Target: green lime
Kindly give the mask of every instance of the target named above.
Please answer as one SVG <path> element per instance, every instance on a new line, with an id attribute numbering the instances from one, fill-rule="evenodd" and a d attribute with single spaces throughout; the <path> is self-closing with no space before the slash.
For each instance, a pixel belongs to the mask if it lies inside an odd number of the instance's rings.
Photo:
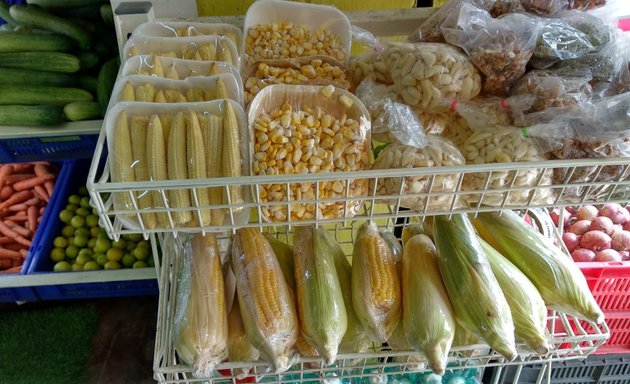
<path id="1" fill-rule="evenodd" d="M 129 240 L 127 240 L 126 249 L 126 251 L 130 252 L 134 249 L 135 249 L 137 245 L 136 242 Z"/>
<path id="2" fill-rule="evenodd" d="M 50 253 L 50 257 L 53 262 L 59 262 L 64 260 L 66 255 L 65 254 L 65 250 L 61 248 L 53 248 Z"/>
<path id="3" fill-rule="evenodd" d="M 69 245 L 65 250 L 65 254 L 67 258 L 73 259 L 77 257 L 79 250 L 79 248 L 78 247 L 74 245 Z"/>
<path id="4" fill-rule="evenodd" d="M 55 238 L 53 242 L 53 245 L 58 248 L 64 248 L 68 246 L 68 242 L 66 238 L 61 236 L 59 236 Z"/>
<path id="5" fill-rule="evenodd" d="M 99 254 L 97 258 L 94 260 L 101 266 L 105 266 L 109 261 L 106 255 L 104 254 Z"/>
<path id="6" fill-rule="evenodd" d="M 147 264 L 143 261 L 137 261 L 133 264 L 132 268 L 146 268 L 147 266 Z"/>
<path id="7" fill-rule="evenodd" d="M 95 247 L 97 240 L 96 238 L 90 238 L 88 241 L 87 247 L 91 249 L 93 249 Z"/>
<path id="8" fill-rule="evenodd" d="M 88 191 L 86 187 L 87 186 L 81 186 L 78 191 L 78 194 L 81 196 L 88 196 Z"/>
<path id="9" fill-rule="evenodd" d="M 123 250 L 127 249 L 126 248 L 126 240 L 121 238 L 117 241 L 114 241 L 112 244 L 113 247 L 116 248 Z"/>
<path id="10" fill-rule="evenodd" d="M 90 208 L 91 210 L 90 202 L 90 198 L 87 196 L 85 196 L 81 198 L 80 202 L 80 206 L 86 208 Z"/>
<path id="11" fill-rule="evenodd" d="M 92 208 L 92 215 L 98 216 L 98 210 L 96 208 Z"/>
<path id="12" fill-rule="evenodd" d="M 106 253 L 111 247 L 111 241 L 107 238 L 102 238 L 102 237 L 96 239 L 96 243 L 94 247 L 94 251 L 97 253 Z"/>
<path id="13" fill-rule="evenodd" d="M 71 264 L 66 261 L 60 261 L 55 264 L 53 270 L 56 272 L 60 272 L 73 270 Z"/>
<path id="14" fill-rule="evenodd" d="M 86 222 L 87 226 L 92 228 L 94 227 L 98 227 L 98 225 L 99 219 L 97 215 L 91 214 L 86 217 Z"/>
<path id="15" fill-rule="evenodd" d="M 71 236 L 67 238 L 67 242 L 68 246 L 74 245 L 74 236 Z"/>
<path id="16" fill-rule="evenodd" d="M 106 230 L 102 228 L 98 228 L 99 231 L 97 233 L 96 238 L 104 238 L 109 239 L 109 235 L 108 237 Z"/>
<path id="17" fill-rule="evenodd" d="M 142 235 L 140 234 L 127 234 L 125 235 L 121 236 L 127 240 L 129 240 L 135 242 L 142 240 Z"/>
<path id="18" fill-rule="evenodd" d="M 79 228 L 84 226 L 85 224 L 85 218 L 82 216 L 76 215 L 71 218 L 70 224 L 75 228 Z"/>
<path id="19" fill-rule="evenodd" d="M 114 261 L 118 261 L 122 260 L 124 254 L 122 250 L 118 248 L 110 248 L 107 252 L 107 256 L 108 260 Z"/>
<path id="20" fill-rule="evenodd" d="M 83 267 L 83 270 L 97 270 L 101 269 L 101 266 L 95 261 L 90 261 L 86 263 L 85 263 Z"/>
<path id="21" fill-rule="evenodd" d="M 136 261 L 135 257 L 134 257 L 130 254 L 126 253 L 123 258 L 122 261 L 123 266 L 126 268 L 131 268 Z"/>
<path id="22" fill-rule="evenodd" d="M 67 210 L 74 213 L 79 208 L 78 205 L 72 204 L 67 204 L 65 208 L 65 210 Z"/>
<path id="23" fill-rule="evenodd" d="M 87 257 L 92 258 L 94 254 L 93 250 L 89 248 L 83 248 L 79 250 L 78 257 L 82 255 L 83 255 Z"/>
<path id="24" fill-rule="evenodd" d="M 109 261 L 104 265 L 104 269 L 108 270 L 119 269 L 121 268 L 121 264 L 117 261 Z"/>
<path id="25" fill-rule="evenodd" d="M 151 257 L 149 259 L 148 257 L 147 263 L 148 267 L 154 267 L 154 259 L 155 258 Z"/>
<path id="26" fill-rule="evenodd" d="M 61 231 L 61 235 L 67 238 L 73 236 L 74 234 L 74 230 L 75 230 L 72 226 L 68 225 L 67 225 L 63 227 Z"/>
<path id="27" fill-rule="evenodd" d="M 130 253 L 138 260 L 146 260 L 149 256 L 151 251 L 147 248 L 141 247 L 137 247 Z"/>
<path id="28" fill-rule="evenodd" d="M 84 266 L 86 263 L 92 261 L 92 257 L 89 256 L 85 254 L 81 255 L 78 255 L 74 262 L 77 264 Z"/>
<path id="29" fill-rule="evenodd" d="M 97 227 L 91 227 L 89 228 L 91 237 L 96 238 L 99 233 L 101 228 Z"/>
<path id="30" fill-rule="evenodd" d="M 75 194 L 69 196 L 68 201 L 69 203 L 74 204 L 78 206 L 80 203 L 81 197 Z"/>
<path id="31" fill-rule="evenodd" d="M 75 263 L 72 264 L 72 271 L 79 271 L 83 270 L 83 265 L 81 264 L 79 264 L 75 262 Z"/>
<path id="32" fill-rule="evenodd" d="M 87 228 L 82 227 L 80 228 L 76 228 L 74 232 L 74 236 L 81 236 L 90 237 L 90 230 Z"/>
<path id="33" fill-rule="evenodd" d="M 146 240 L 142 240 L 137 243 L 137 247 L 143 247 L 149 249 L 151 248 L 150 243 Z"/>
<path id="34" fill-rule="evenodd" d="M 87 245 L 88 241 L 88 237 L 86 236 L 75 236 L 74 239 L 74 245 L 80 248 L 88 246 Z"/>
<path id="35" fill-rule="evenodd" d="M 77 209 L 76 214 L 84 217 L 84 218 L 88 216 L 91 213 L 89 209 L 84 207 L 81 207 Z"/>
<path id="36" fill-rule="evenodd" d="M 66 210 L 62 210 L 59 214 L 59 219 L 64 223 L 69 224 L 73 217 L 73 212 Z"/>

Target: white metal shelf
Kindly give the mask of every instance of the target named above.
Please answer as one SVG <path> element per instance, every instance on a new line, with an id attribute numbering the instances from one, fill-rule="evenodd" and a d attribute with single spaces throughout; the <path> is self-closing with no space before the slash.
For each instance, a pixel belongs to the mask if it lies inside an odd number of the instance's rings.
<path id="1" fill-rule="evenodd" d="M 35 127 L 13 126 L 0 126 L 0 140 L 7 139 L 39 138 L 68 136 L 79 135 L 92 135 L 99 134 L 103 121 L 101 120 L 87 120 L 89 121 L 71 122 L 64 123 L 57 126 L 47 127 Z"/>
<path id="2" fill-rule="evenodd" d="M 157 274 L 155 268 L 140 268 L 136 269 L 126 269 L 103 271 L 104 270 L 73 272 L 57 272 L 41 273 L 30 275 L 8 275 L 0 277 L 0 288 L 31 287 L 37 286 L 58 285 L 107 282 L 126 281 L 153 279 L 157 278 Z"/>

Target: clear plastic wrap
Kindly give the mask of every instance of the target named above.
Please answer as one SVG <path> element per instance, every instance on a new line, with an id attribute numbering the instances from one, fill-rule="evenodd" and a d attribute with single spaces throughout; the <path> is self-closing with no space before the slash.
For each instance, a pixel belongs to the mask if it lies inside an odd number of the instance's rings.
<path id="1" fill-rule="evenodd" d="M 333 85 L 338 88 L 347 89 L 351 89 L 350 77 L 347 72 L 341 64 L 325 56 L 318 57 L 308 57 L 285 60 L 270 60 L 256 63 L 251 66 L 243 73 L 246 102 L 250 103 L 258 92 L 266 86 L 274 84 L 317 85 Z"/>
<path id="2" fill-rule="evenodd" d="M 369 169 L 371 156 L 370 133 L 371 126 L 368 112 L 359 99 L 347 91 L 331 86 L 310 86 L 272 85 L 263 89 L 249 106 L 249 118 L 251 134 L 252 170 L 255 175 L 299 174 L 329 172 L 345 172 Z M 316 218 L 329 218 L 352 217 L 358 212 L 367 193 L 367 180 L 363 179 L 321 181 L 317 192 L 313 183 L 290 183 L 288 192 L 286 184 L 265 184 L 260 186 L 258 201 L 279 203 L 263 206 L 261 210 L 264 219 L 271 222 L 310 220 Z M 316 192 L 319 200 L 334 198 L 352 198 L 348 201 L 332 202 L 305 203 L 301 200 L 315 200 Z M 321 129 L 314 128 L 317 120 Z"/>
<path id="3" fill-rule="evenodd" d="M 521 0 L 497 0 L 489 11 L 492 16 L 496 18 L 507 13 L 526 12 L 526 11 L 521 2 Z"/>
<path id="4" fill-rule="evenodd" d="M 184 245 L 183 265 L 177 280 L 177 305 L 174 322 L 175 332 L 174 344 L 178 355 L 181 359 L 192 367 L 194 376 L 198 378 L 210 377 L 216 365 L 228 357 L 228 321 L 224 290 L 223 275 L 219 251 L 215 237 L 211 234 L 204 235 L 194 234 Z"/>
<path id="5" fill-rule="evenodd" d="M 122 67 L 121 76 L 134 75 L 140 75 L 149 76 L 179 80 L 190 77 L 207 76 L 211 76 L 226 73 L 232 74 L 236 79 L 241 90 L 242 88 L 242 82 L 240 74 L 237 68 L 229 63 L 218 61 L 196 61 L 151 55 L 137 55 L 126 60 Z"/>
<path id="6" fill-rule="evenodd" d="M 442 174 L 434 176 L 418 176 L 383 178 L 379 179 L 376 192 L 376 196 L 393 196 L 389 198 L 378 199 L 378 201 L 387 204 L 398 204 L 398 194 L 409 195 L 400 199 L 400 207 L 421 211 L 428 210 L 447 210 L 454 206 L 458 206 L 457 195 L 435 195 L 427 197 L 418 194 L 429 193 L 453 192 L 457 191 L 458 176 L 454 174 Z M 423 148 L 410 147 L 400 143 L 393 143 L 383 148 L 371 169 L 389 169 L 450 166 L 465 165 L 465 159 L 457 148 L 447 139 L 433 135 L 426 135 L 427 146 Z"/>
<path id="7" fill-rule="evenodd" d="M 501 206 L 505 203 L 509 205 L 529 204 L 531 199 L 531 204 L 544 204 L 549 203 L 552 196 L 552 190 L 544 188 L 540 189 L 522 189 L 510 191 L 507 198 L 504 192 L 491 192 L 492 189 L 499 189 L 511 187 L 520 188 L 532 186 L 545 185 L 552 186 L 552 171 L 536 168 L 521 170 L 467 173 L 464 177 L 462 185 L 462 191 L 478 191 L 478 193 L 467 193 L 462 197 L 470 205 L 478 205 L 479 203 L 490 206 Z M 513 127 L 496 127 L 498 128 L 475 131 L 460 148 L 467 164 L 478 164 L 543 161 L 545 158 L 534 140 L 524 137 L 520 129 Z"/>
<path id="8" fill-rule="evenodd" d="M 140 35 L 173 38 L 187 37 L 209 35 L 213 35 L 224 36 L 230 39 L 239 50 L 242 42 L 242 31 L 237 27 L 231 24 L 213 23 L 208 23 L 197 21 L 170 21 L 160 20 L 156 21 L 146 22 L 138 26 L 134 31 L 134 35 Z"/>
<path id="9" fill-rule="evenodd" d="M 453 100 L 469 100 L 479 94 L 481 86 L 481 78 L 479 72 L 465 55 L 455 48 L 446 44 L 432 43 L 390 43 L 379 56 L 376 60 L 382 62 L 389 72 L 395 90 L 402 101 L 418 110 L 429 112 L 436 112 L 447 110 Z"/>
<path id="10" fill-rule="evenodd" d="M 440 134 L 451 141 L 457 148 L 461 148 L 464 142 L 472 135 L 473 131 L 468 124 L 465 118 L 454 111 L 450 110 L 445 112 L 435 115 L 434 119 L 443 120 L 444 129 Z M 428 123 L 423 121 L 423 125 L 428 133 L 431 126 Z"/>
<path id="11" fill-rule="evenodd" d="M 461 116 L 465 119 L 468 126 L 473 130 L 481 130 L 494 127 L 511 126 L 515 125 L 515 121 L 522 121 L 524 112 L 531 108 L 536 98 L 530 95 L 517 95 L 504 99 L 497 97 L 477 98 L 463 102 L 453 103 L 452 108 Z"/>
<path id="12" fill-rule="evenodd" d="M 538 21 L 542 23 L 542 29 L 537 41 L 535 49 L 531 59 L 529 65 L 535 68 L 542 69 L 549 67 L 559 61 L 579 58 L 590 52 L 595 50 L 587 34 L 573 27 L 567 22 L 561 19 L 547 19 L 539 18 Z"/>
<path id="13" fill-rule="evenodd" d="M 589 70 L 578 68 L 570 71 L 564 70 L 553 70 L 549 69 L 529 71 L 515 84 L 511 91 L 511 95 L 531 95 L 535 97 L 535 100 L 528 112 L 535 112 L 545 110 L 549 108 L 569 108 L 590 100 L 592 96 L 592 89 L 589 83 L 591 79 L 591 74 Z"/>
<path id="14" fill-rule="evenodd" d="M 527 11 L 541 15 L 548 16 L 554 15 L 560 12 L 560 11 L 569 9 L 570 4 L 575 0 L 521 0 L 522 5 Z"/>
<path id="15" fill-rule="evenodd" d="M 473 63 L 485 76 L 483 88 L 486 93 L 497 95 L 506 95 L 513 83 L 525 73 L 527 64 L 533 53 L 542 25 L 534 19 L 522 14 L 514 13 L 505 15 L 498 19 L 493 19 L 488 12 L 468 3 L 463 3 L 458 12 L 449 15 L 442 29 L 446 41 L 464 49 Z"/>

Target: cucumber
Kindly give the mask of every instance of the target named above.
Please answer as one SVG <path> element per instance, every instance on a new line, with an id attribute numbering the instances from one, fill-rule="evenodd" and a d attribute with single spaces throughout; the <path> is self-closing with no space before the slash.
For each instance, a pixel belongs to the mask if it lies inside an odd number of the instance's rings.
<path id="1" fill-rule="evenodd" d="M 60 17 L 67 18 L 78 18 L 83 19 L 96 20 L 101 18 L 100 9 L 100 4 L 91 5 L 83 6 L 75 8 L 67 8 L 49 9 L 51 12 Z"/>
<path id="2" fill-rule="evenodd" d="M 91 35 L 94 35 L 96 32 L 96 27 L 95 27 L 93 22 L 92 21 L 75 18 L 69 18 L 65 19 L 73 23 L 77 26 L 81 28 L 86 32 Z"/>
<path id="3" fill-rule="evenodd" d="M 78 101 L 67 104 L 63 109 L 64 114 L 66 118 L 72 121 L 77 121 L 98 119 L 102 117 L 100 107 L 98 103 L 93 101 Z"/>
<path id="4" fill-rule="evenodd" d="M 52 34 L 48 35 L 18 32 L 8 32 L 0 34 L 0 52 L 14 52 L 37 51 L 45 51 L 64 52 L 73 49 L 74 41 L 67 36 L 56 34 Z"/>
<path id="5" fill-rule="evenodd" d="M 85 51 L 83 52 L 79 52 L 75 54 L 80 61 L 81 71 L 91 69 L 95 67 L 99 64 L 100 60 L 99 56 L 95 52 Z"/>
<path id="6" fill-rule="evenodd" d="M 27 0 L 28 5 L 35 5 L 39 6 L 43 8 L 71 8 L 84 7 L 99 4 L 103 2 L 103 0 Z"/>
<path id="7" fill-rule="evenodd" d="M 19 25 L 10 15 L 9 8 L 11 7 L 3 0 L 1 1 L 0 2 L 0 18 L 4 20 L 9 26 L 16 27 Z"/>
<path id="8" fill-rule="evenodd" d="M 97 84 L 97 101 L 101 108 L 102 115 L 105 115 L 113 89 L 116 79 L 119 67 L 120 66 L 119 59 L 116 57 L 104 63 L 99 72 Z"/>
<path id="9" fill-rule="evenodd" d="M 97 87 L 98 79 L 93 76 L 83 75 L 79 77 L 78 82 L 80 88 L 88 91 L 92 93 L 92 94 L 96 94 L 97 92 Z"/>
<path id="10" fill-rule="evenodd" d="M 13 19 L 19 23 L 29 26 L 48 30 L 68 36 L 76 41 L 81 49 L 85 50 L 89 50 L 91 43 L 91 36 L 84 29 L 72 22 L 52 14 L 42 9 L 36 7 L 20 5 L 13 5 L 10 9 L 10 14 Z"/>
<path id="11" fill-rule="evenodd" d="M 78 58 L 70 54 L 55 52 L 17 52 L 15 53 L 0 53 L 0 67 L 6 67 L 37 70 L 72 73 L 80 70 L 80 62 Z"/>
<path id="12" fill-rule="evenodd" d="M 60 124 L 64 121 L 63 112 L 63 107 L 54 105 L 39 105 L 35 106 L 15 105 L 0 105 L 0 125 L 25 126 L 47 126 Z"/>
<path id="13" fill-rule="evenodd" d="M 0 67 L 0 84 L 7 85 L 31 85 L 54 86 L 73 86 L 78 83 L 76 76 L 69 74 L 45 71 L 37 71 Z"/>
<path id="14" fill-rule="evenodd" d="M 0 105 L 8 105 L 12 104 L 31 105 L 45 104 L 56 105 L 64 105 L 76 101 L 90 101 L 94 99 L 88 91 L 75 88 L 40 86 L 8 85 L 3 85 L 0 95 Z"/>
<path id="15" fill-rule="evenodd" d="M 100 7 L 100 12 L 102 20 L 109 26 L 112 27 L 115 25 L 114 20 L 113 10 L 112 9 L 111 4 L 107 3 L 106 4 L 102 4 Z"/>

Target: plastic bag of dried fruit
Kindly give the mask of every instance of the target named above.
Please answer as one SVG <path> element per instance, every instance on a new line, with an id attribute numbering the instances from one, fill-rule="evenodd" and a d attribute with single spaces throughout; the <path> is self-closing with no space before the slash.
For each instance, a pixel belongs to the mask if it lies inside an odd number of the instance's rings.
<path id="1" fill-rule="evenodd" d="M 576 9 L 577 10 L 590 10 L 602 7 L 607 4 L 607 0 L 521 0 L 522 5 L 527 11 L 546 16 L 554 15 L 564 10 Z"/>
<path id="2" fill-rule="evenodd" d="M 588 35 L 580 30 L 571 26 L 569 23 L 561 19 L 536 18 L 543 25 L 539 36 L 531 59 L 529 65 L 535 68 L 542 69 L 547 68 L 559 61 L 563 60 L 576 59 L 595 50 L 595 48 L 591 43 Z"/>
<path id="3" fill-rule="evenodd" d="M 464 49 L 471 60 L 480 71 L 487 76 L 484 80 L 483 89 L 486 93 L 494 95 L 506 95 L 513 83 L 525 73 L 527 64 L 533 53 L 541 28 L 541 24 L 531 17 L 516 13 L 508 14 L 498 19 L 493 19 L 490 13 L 469 3 L 462 3 L 459 12 L 453 13 L 447 18 L 442 28 L 445 39 L 450 43 Z"/>
<path id="4" fill-rule="evenodd" d="M 505 14 L 509 13 L 522 12 L 526 12 L 526 11 L 521 2 L 521 0 L 497 0 L 489 11 L 493 17 L 498 17 Z"/>

